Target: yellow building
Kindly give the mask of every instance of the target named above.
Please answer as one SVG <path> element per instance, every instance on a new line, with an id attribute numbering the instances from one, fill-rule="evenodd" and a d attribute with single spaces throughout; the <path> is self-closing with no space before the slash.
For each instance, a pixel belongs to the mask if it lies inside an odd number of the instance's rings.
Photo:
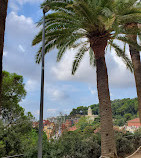
<path id="1" fill-rule="evenodd" d="M 44 125 L 43 131 L 46 133 L 48 139 L 49 139 L 53 136 L 55 127 L 55 124 L 54 123 L 47 120 L 48 121 L 43 121 L 45 122 Z"/>

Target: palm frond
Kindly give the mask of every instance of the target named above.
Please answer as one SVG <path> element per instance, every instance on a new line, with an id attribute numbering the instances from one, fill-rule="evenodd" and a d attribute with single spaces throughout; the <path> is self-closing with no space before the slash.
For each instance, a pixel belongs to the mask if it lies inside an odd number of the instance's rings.
<path id="1" fill-rule="evenodd" d="M 40 43 L 42 40 L 42 30 L 37 34 L 39 35 L 36 35 L 32 42 L 32 46 L 33 46 Z"/>
<path id="2" fill-rule="evenodd" d="M 79 66 L 80 63 L 86 51 L 88 51 L 88 48 L 84 46 L 85 47 L 80 48 L 79 51 L 75 57 L 75 59 L 73 63 L 72 70 L 72 75 L 74 75 Z"/>
<path id="3" fill-rule="evenodd" d="M 70 38 L 66 39 L 65 45 L 64 43 L 59 49 L 59 51 L 57 57 L 57 62 L 59 62 L 62 58 L 63 54 L 65 53 L 68 48 L 69 50 L 69 46 L 73 45 L 74 41 L 75 43 L 75 38 L 73 39 L 74 38 L 70 39 L 68 39 Z"/>
<path id="4" fill-rule="evenodd" d="M 67 8 L 65 7 L 69 4 L 72 4 L 74 2 L 71 0 L 46 0 L 45 2 L 41 4 L 41 8 L 43 8 L 47 6 L 52 10 L 56 10 L 56 11 L 61 8 Z"/>
<path id="5" fill-rule="evenodd" d="M 76 74 L 75 73 L 83 57 L 85 52 L 89 50 L 90 63 L 93 67 L 95 64 L 95 58 L 92 49 L 87 47 L 88 42 L 83 42 L 82 38 L 87 38 L 90 43 L 94 38 L 94 40 L 99 36 L 103 36 L 105 32 L 111 37 L 107 37 L 107 40 L 111 39 L 108 44 L 115 49 L 118 56 L 121 57 L 129 69 L 132 71 L 132 64 L 129 58 L 125 53 L 125 46 L 123 50 L 112 41 L 115 39 L 119 40 L 125 43 L 127 43 L 133 46 L 138 50 L 141 50 L 141 46 L 133 41 L 131 41 L 123 36 L 130 34 L 135 34 L 139 36 L 141 35 L 141 30 L 139 29 L 132 30 L 127 30 L 125 27 L 126 24 L 132 22 L 140 22 L 141 16 L 141 10 L 140 6 L 136 7 L 136 0 L 76 0 L 46 0 L 41 6 L 42 8 L 47 6 L 53 11 L 46 15 L 45 20 L 45 53 L 49 53 L 48 52 L 53 49 L 57 47 L 58 51 L 57 61 L 60 61 L 67 49 L 74 48 L 80 49 L 75 58 L 72 69 L 72 74 Z M 42 29 L 37 36 L 33 39 L 32 45 L 39 44 L 42 40 Z M 41 46 L 36 55 L 36 62 L 40 63 L 41 56 L 41 52 L 42 48 Z M 38 24 L 39 26 L 43 24 L 43 19 L 41 19 Z"/>
<path id="6" fill-rule="evenodd" d="M 133 65 L 131 61 L 125 53 L 124 50 L 123 50 L 116 44 L 110 41 L 109 40 L 109 44 L 114 48 L 116 53 L 118 57 L 122 58 L 123 61 L 128 69 L 132 72 L 133 72 Z"/>
<path id="7" fill-rule="evenodd" d="M 137 50 L 137 51 L 141 51 L 141 46 L 135 41 L 131 40 L 126 37 L 122 37 L 120 36 L 115 39 L 117 39 L 123 42 L 127 43 Z"/>
<path id="8" fill-rule="evenodd" d="M 120 24 L 129 23 L 136 23 L 134 22 L 139 23 L 141 22 L 141 12 L 139 13 L 129 14 L 123 15 L 119 17 Z"/>
<path id="9" fill-rule="evenodd" d="M 89 50 L 90 65 L 93 67 L 97 66 L 96 65 L 95 56 L 93 51 L 91 47 Z"/>
<path id="10" fill-rule="evenodd" d="M 39 64 L 41 60 L 42 56 L 41 51 L 42 51 L 42 47 L 40 47 L 40 48 L 36 54 L 35 59 L 36 63 Z"/>

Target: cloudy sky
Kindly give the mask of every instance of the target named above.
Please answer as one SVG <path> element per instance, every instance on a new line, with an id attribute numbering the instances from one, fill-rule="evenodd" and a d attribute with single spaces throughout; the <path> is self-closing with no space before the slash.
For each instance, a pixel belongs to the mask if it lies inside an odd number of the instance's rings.
<path id="1" fill-rule="evenodd" d="M 40 28 L 36 28 L 36 24 L 42 16 L 42 12 L 40 9 L 40 5 L 43 0 L 10 0 L 9 2 L 7 18 L 6 27 L 5 37 L 4 60 L 4 70 L 8 71 L 13 73 L 14 72 L 24 77 L 24 81 L 27 94 L 26 98 L 19 104 L 24 107 L 26 112 L 31 111 L 34 116 L 38 119 L 39 112 L 40 94 L 40 77 L 41 65 L 35 64 L 35 55 L 40 45 L 34 47 L 30 46 L 35 35 L 39 32 Z M 60 63 L 56 63 L 57 50 L 55 49 L 46 55 L 45 60 L 45 84 L 44 117 L 45 118 L 58 115 L 61 111 L 64 114 L 68 114 L 71 110 L 73 108 L 80 106 L 88 106 L 95 103 L 98 103 L 98 99 L 96 85 L 96 70 L 89 65 L 89 59 L 88 54 L 86 54 L 75 76 L 71 75 L 72 62 L 76 51 L 74 50 L 68 50 Z M 127 70 L 124 64 L 120 58 L 116 57 L 114 50 L 106 54 L 106 59 L 108 70 L 111 99 L 132 98 L 136 97 L 136 92 L 133 74 L 131 74 L 129 70 Z"/>

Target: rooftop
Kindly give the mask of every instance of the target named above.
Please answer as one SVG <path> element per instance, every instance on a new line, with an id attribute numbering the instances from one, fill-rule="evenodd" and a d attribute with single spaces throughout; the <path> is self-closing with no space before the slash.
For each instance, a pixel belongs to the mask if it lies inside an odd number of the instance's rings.
<path id="1" fill-rule="evenodd" d="M 140 123 L 140 122 L 139 118 L 135 118 L 135 119 L 128 121 L 128 123 Z"/>

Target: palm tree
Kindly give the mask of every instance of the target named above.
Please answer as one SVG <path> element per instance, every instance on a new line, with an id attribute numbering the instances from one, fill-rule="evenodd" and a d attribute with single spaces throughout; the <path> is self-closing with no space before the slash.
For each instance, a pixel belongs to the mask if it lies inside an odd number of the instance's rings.
<path id="1" fill-rule="evenodd" d="M 141 69 L 140 52 L 140 48 L 137 44 L 137 38 L 138 34 L 140 38 L 141 33 L 141 29 L 139 28 L 138 27 L 138 23 L 141 23 L 141 3 L 140 1 L 137 5 L 137 0 L 127 0 L 129 1 L 123 0 L 116 0 L 117 5 L 117 14 L 119 17 L 119 26 L 120 24 L 122 31 L 123 29 L 122 34 L 123 34 L 127 35 L 125 37 L 120 37 L 120 41 L 122 38 L 123 42 L 126 42 L 126 40 L 130 41 L 129 45 L 129 49 L 132 62 L 133 63 L 134 73 L 136 85 L 138 100 L 138 108 L 140 120 L 141 123 Z M 138 47 L 135 47 L 136 46 Z"/>
<path id="2" fill-rule="evenodd" d="M 8 0 L 0 0 L 0 116 L 1 114 L 1 105 L 2 107 L 1 102 L 1 92 L 2 78 L 2 66 L 3 54 L 4 40 L 5 25 L 5 24 L 7 13 Z"/>
<path id="3" fill-rule="evenodd" d="M 116 45 L 113 41 L 117 35 L 115 30 L 118 30 L 117 22 L 118 24 L 117 18 L 114 12 L 115 5 L 113 0 L 62 0 L 55 1 L 57 0 L 48 0 L 41 6 L 43 7 L 47 5 L 51 8 L 52 12 L 46 16 L 45 29 L 46 29 L 45 46 L 45 52 L 48 52 L 56 47 L 59 51 L 58 52 L 57 61 L 60 61 L 62 57 L 66 50 L 70 48 L 74 48 L 78 50 L 78 52 L 75 57 L 72 68 L 72 74 L 74 75 L 85 53 L 89 52 L 90 60 L 90 64 L 96 64 L 98 97 L 99 97 L 101 122 L 101 148 L 102 156 L 105 156 L 113 158 L 117 157 L 115 141 L 114 140 L 114 135 L 112 117 L 111 103 L 110 99 L 109 90 L 107 69 L 105 59 L 105 48 L 109 45 L 115 49 L 118 56 L 123 58 L 128 67 L 132 70 L 132 65 L 130 61 L 123 51 Z M 42 29 L 34 39 L 32 44 L 34 45 L 39 44 L 42 40 Z M 36 63 L 40 63 L 42 46 L 37 53 L 36 58 Z M 39 23 L 40 26 L 42 24 L 42 20 Z"/>

